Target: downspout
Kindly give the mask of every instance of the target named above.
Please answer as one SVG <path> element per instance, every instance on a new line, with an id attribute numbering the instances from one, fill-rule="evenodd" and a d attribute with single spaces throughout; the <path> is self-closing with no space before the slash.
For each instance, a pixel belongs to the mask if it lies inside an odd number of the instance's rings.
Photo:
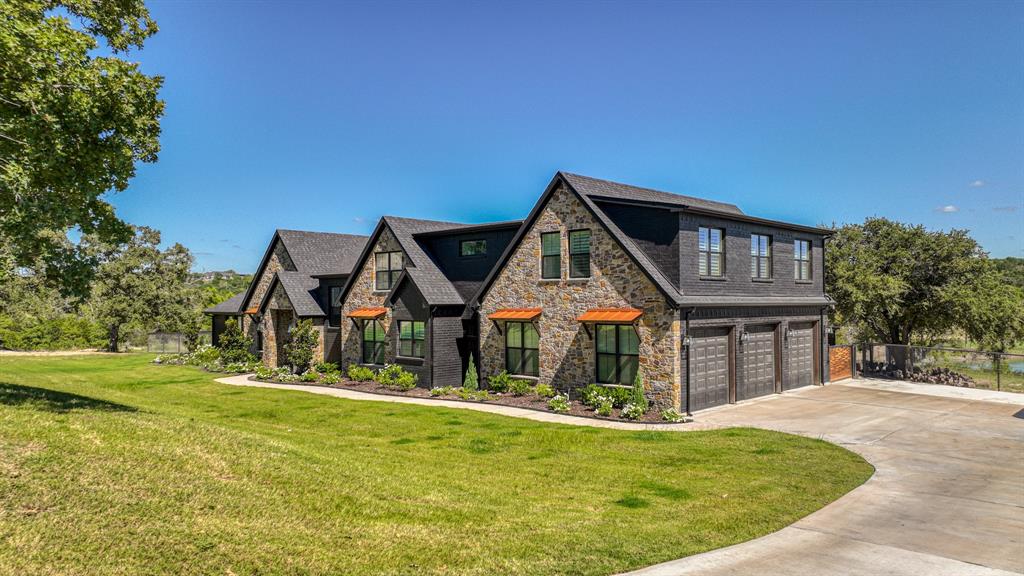
<path id="1" fill-rule="evenodd" d="M 691 404 L 690 383 L 689 379 L 690 365 L 690 351 L 692 343 L 690 336 L 689 321 L 689 317 L 696 309 L 694 306 L 684 311 L 684 337 L 683 344 L 686 350 L 685 363 L 683 378 L 685 385 L 685 411 L 686 415 L 692 415 L 690 410 Z"/>
<path id="2" fill-rule="evenodd" d="M 822 351 L 819 355 L 819 376 L 821 385 L 825 385 L 825 357 L 828 351 L 826 328 L 824 321 L 826 307 L 822 307 L 819 312 L 819 347 Z"/>
<path id="3" fill-rule="evenodd" d="M 430 306 L 428 309 L 428 322 L 430 327 L 429 332 L 430 341 L 429 350 L 430 358 L 429 362 L 430 378 L 430 386 L 435 387 L 434 378 L 435 353 L 434 322 L 434 315 L 436 307 Z"/>

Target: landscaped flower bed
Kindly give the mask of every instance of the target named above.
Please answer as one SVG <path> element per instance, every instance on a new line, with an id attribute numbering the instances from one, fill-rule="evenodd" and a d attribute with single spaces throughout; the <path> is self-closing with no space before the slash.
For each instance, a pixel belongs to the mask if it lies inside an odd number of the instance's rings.
<path id="1" fill-rule="evenodd" d="M 321 363 L 301 374 L 295 374 L 287 368 L 271 369 L 260 365 L 255 372 L 253 380 L 277 383 L 318 385 L 352 390 L 361 392 L 431 399 L 489 403 L 558 413 L 575 416 L 612 420 L 625 420 L 649 423 L 667 423 L 689 421 L 673 410 L 663 411 L 648 408 L 637 401 L 634 390 L 630 388 L 597 386 L 593 384 L 572 392 L 559 391 L 544 383 L 533 385 L 527 380 L 513 378 L 504 372 L 489 379 L 489 389 L 475 389 L 472 385 L 460 387 L 445 386 L 429 389 L 417 386 L 417 377 L 400 366 L 392 364 L 376 371 L 364 366 L 350 365 L 344 375 L 333 363 Z"/>

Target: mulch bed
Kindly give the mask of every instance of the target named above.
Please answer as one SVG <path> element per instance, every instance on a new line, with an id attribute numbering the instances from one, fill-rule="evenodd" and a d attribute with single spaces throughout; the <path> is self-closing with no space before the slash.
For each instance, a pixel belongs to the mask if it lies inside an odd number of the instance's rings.
<path id="1" fill-rule="evenodd" d="M 382 386 L 374 381 L 362 382 L 343 380 L 336 384 L 328 384 L 309 382 L 282 382 L 286 384 L 336 388 L 381 395 L 420 398 L 430 400 L 443 400 L 482 404 L 493 404 L 535 410 L 541 412 L 556 413 L 547 407 L 547 400 L 534 394 L 515 396 L 510 393 L 499 394 L 491 393 L 488 400 L 465 400 L 455 395 L 431 396 L 428 389 L 419 386 L 408 391 L 402 391 Z M 570 402 L 570 410 L 559 414 L 602 420 L 643 423 L 648 424 L 671 424 L 662 420 L 659 410 L 649 410 L 642 419 L 633 421 L 620 418 L 621 409 L 614 408 L 611 416 L 607 417 L 600 416 L 579 402 L 575 400 Z"/>

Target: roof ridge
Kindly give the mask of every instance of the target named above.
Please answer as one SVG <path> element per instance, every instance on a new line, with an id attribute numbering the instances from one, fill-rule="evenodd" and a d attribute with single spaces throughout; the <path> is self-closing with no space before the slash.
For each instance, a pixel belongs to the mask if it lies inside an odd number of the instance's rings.
<path id="1" fill-rule="evenodd" d="M 592 182 L 661 195 L 667 195 L 681 200 L 692 201 L 699 203 L 719 206 L 725 209 L 733 210 L 741 214 L 743 213 L 736 204 L 727 202 L 683 194 L 647 187 L 606 179 L 563 171 L 557 172 L 568 179 L 576 178 Z M 579 190 L 579 192 L 588 196 L 603 196 L 598 192 Z M 655 199 L 650 201 L 658 202 Z"/>

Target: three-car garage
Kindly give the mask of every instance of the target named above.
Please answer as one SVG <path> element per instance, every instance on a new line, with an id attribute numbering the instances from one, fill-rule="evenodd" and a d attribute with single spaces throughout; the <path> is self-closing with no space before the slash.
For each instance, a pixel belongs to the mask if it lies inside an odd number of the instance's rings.
<path id="1" fill-rule="evenodd" d="M 687 377 L 684 407 L 691 412 L 806 386 L 818 381 L 819 370 L 820 340 L 817 321 L 789 322 L 781 319 L 773 322 L 736 324 L 725 326 L 697 326 L 690 328 L 683 350 Z"/>

